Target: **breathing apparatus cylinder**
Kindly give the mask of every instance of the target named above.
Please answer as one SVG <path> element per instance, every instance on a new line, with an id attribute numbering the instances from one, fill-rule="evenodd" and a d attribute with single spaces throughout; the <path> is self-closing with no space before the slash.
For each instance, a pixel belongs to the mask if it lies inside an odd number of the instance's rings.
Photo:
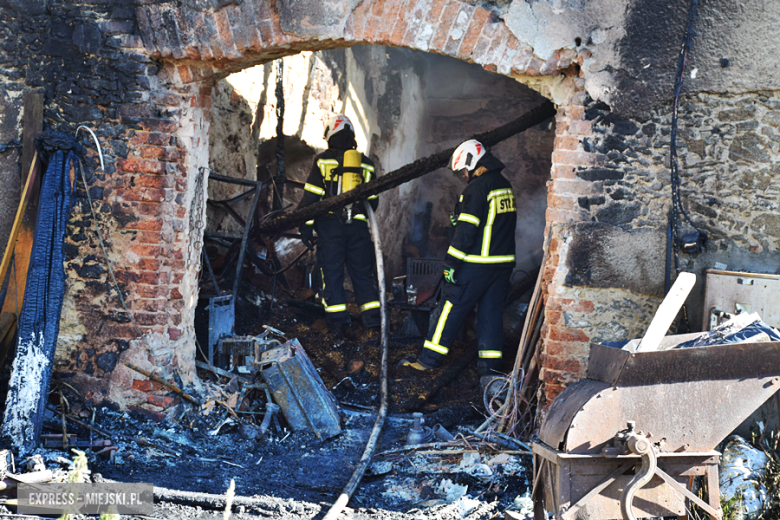
<path id="1" fill-rule="evenodd" d="M 342 173 L 339 179 L 339 194 L 352 190 L 363 182 L 361 163 L 362 161 L 362 154 L 356 150 L 352 149 L 344 152 L 342 168 Z M 352 204 L 346 205 L 346 223 L 352 223 Z"/>

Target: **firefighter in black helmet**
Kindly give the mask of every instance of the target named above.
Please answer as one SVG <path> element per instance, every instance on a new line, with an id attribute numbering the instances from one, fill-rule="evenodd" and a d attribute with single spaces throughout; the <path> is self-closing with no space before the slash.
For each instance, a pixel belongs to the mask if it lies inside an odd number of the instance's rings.
<path id="1" fill-rule="evenodd" d="M 298 229 L 307 247 L 313 246 L 313 231 L 317 231 L 317 262 L 323 276 L 323 288 L 320 295 L 329 328 L 340 332 L 349 339 L 355 338 L 351 328 L 351 319 L 347 309 L 347 300 L 343 285 L 345 264 L 351 279 L 364 326 L 372 328 L 380 326 L 380 306 L 377 287 L 374 281 L 374 269 L 375 257 L 364 207 L 362 201 L 307 222 Z M 335 196 L 373 178 L 375 173 L 373 162 L 356 150 L 354 127 L 348 117 L 342 114 L 331 118 L 325 128 L 324 138 L 328 141 L 328 150 L 316 156 L 304 188 L 305 193 L 298 207 L 302 208 L 322 199 Z M 378 204 L 378 195 L 367 198 L 374 211 Z"/>
<path id="2" fill-rule="evenodd" d="M 445 259 L 444 277 L 446 281 L 440 303 L 440 314 L 436 323 L 432 324 L 421 353 L 416 360 L 405 360 L 404 364 L 420 370 L 436 368 L 440 366 L 468 313 L 477 305 L 477 332 L 479 352 L 478 373 L 483 379 L 483 384 L 497 374 L 501 367 L 504 336 L 502 317 L 515 259 L 516 205 L 511 183 L 500 173 L 505 166 L 476 140 L 467 140 L 457 147 L 448 165 L 455 174 L 462 173 L 468 176 L 468 183 L 458 200 L 453 217 L 455 232 Z"/>

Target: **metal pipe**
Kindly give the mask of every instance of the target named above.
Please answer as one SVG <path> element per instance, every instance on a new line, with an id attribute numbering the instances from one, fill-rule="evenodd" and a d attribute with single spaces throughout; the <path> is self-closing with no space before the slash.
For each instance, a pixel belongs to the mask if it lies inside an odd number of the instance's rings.
<path id="1" fill-rule="evenodd" d="M 254 219 L 254 215 L 257 209 L 261 194 L 261 182 L 256 183 L 257 188 L 253 202 L 251 207 L 244 227 L 241 245 L 236 267 L 231 304 L 235 307 L 237 297 L 239 290 L 246 248 L 250 232 Z"/>
<path id="2" fill-rule="evenodd" d="M 347 504 L 363 476 L 374 453 L 379 435 L 386 417 L 388 404 L 387 389 L 388 354 L 388 316 L 386 310 L 386 295 L 382 251 L 379 230 L 373 210 L 368 202 L 364 200 L 364 204 L 369 221 L 374 242 L 381 314 L 381 335 L 382 349 L 380 395 L 380 408 L 364 452 L 351 477 L 341 494 L 322 520 L 335 520 Z"/>
<path id="3" fill-rule="evenodd" d="M 275 413 L 279 412 L 280 406 L 270 402 L 266 402 L 266 412 L 260 427 L 260 433 L 264 438 L 269 426 L 270 426 L 271 420 Z"/>
<path id="4" fill-rule="evenodd" d="M 176 385 L 165 380 L 155 375 L 148 371 L 128 362 L 123 362 L 123 364 L 132 370 L 146 376 L 151 380 L 165 386 L 188 401 L 199 406 L 202 404 L 199 401 Z"/>

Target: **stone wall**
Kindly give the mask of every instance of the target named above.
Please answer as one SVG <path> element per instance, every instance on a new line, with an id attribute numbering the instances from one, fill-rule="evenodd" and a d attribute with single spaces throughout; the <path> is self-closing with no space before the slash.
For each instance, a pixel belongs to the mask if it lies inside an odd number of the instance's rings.
<path id="1" fill-rule="evenodd" d="M 550 250 L 553 265 L 546 270 L 548 297 L 543 379 L 548 382 L 548 399 L 553 397 L 568 383 L 584 375 L 589 342 L 618 341 L 642 336 L 663 296 L 666 255 L 667 218 L 671 197 L 669 156 L 671 107 L 661 107 L 646 121 L 626 119 L 613 114 L 607 105 L 586 100 L 586 105 L 570 107 L 560 115 L 548 219 L 552 235 Z M 691 330 L 701 330 L 705 271 L 720 262 L 730 269 L 764 273 L 779 273 L 780 234 L 777 213 L 780 208 L 778 122 L 779 92 L 762 92 L 735 96 L 704 94 L 684 96 L 680 102 L 678 151 L 683 205 L 694 224 L 709 235 L 702 253 L 679 254 L 680 270 L 696 273 L 698 281 L 686 303 Z M 682 217 L 681 232 L 694 230 Z"/>

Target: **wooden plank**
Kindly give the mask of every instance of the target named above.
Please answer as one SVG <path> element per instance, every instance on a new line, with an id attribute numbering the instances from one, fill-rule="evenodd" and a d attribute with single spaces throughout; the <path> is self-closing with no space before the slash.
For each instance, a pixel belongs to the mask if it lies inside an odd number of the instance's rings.
<path id="1" fill-rule="evenodd" d="M 696 281 L 696 274 L 685 272 L 681 272 L 667 295 L 661 304 L 640 344 L 636 349 L 636 352 L 646 352 L 656 350 L 667 333 L 672 323 L 688 296 Z"/>
<path id="2" fill-rule="evenodd" d="M 774 274 L 757 273 L 716 270 L 709 269 L 705 272 L 708 274 L 712 274 L 734 276 L 744 278 L 756 278 L 776 280 L 780 280 L 780 275 Z"/>
<path id="3" fill-rule="evenodd" d="M 35 154 L 33 160 L 22 195 L 6 248 L 0 266 L 0 280 L 4 280 L 12 258 L 16 245 L 17 239 L 23 226 L 23 220 L 33 189 L 37 176 L 37 154 Z"/>
<path id="4" fill-rule="evenodd" d="M 42 131 L 43 113 L 43 92 L 39 90 L 30 90 L 24 93 L 23 104 L 23 111 L 22 162 L 21 164 L 23 173 L 29 169 L 36 154 L 34 142 Z"/>
<path id="5" fill-rule="evenodd" d="M 42 133 L 44 95 L 42 90 L 28 90 L 23 97 L 23 105 L 22 160 L 21 164 L 23 181 L 26 185 L 31 174 L 35 171 L 36 177 L 30 186 L 30 193 L 26 208 L 15 240 L 8 239 L 7 247 L 12 249 L 14 253 L 14 274 L 18 279 L 14 279 L 15 287 L 9 285 L 4 303 L 0 302 L 3 311 L 15 313 L 22 308 L 28 268 L 31 254 L 36 222 L 42 175 L 38 174 L 32 167 L 35 161 L 38 169 L 42 168 L 38 159 L 35 147 L 35 139 Z M 16 299 L 7 295 L 14 294 Z"/>
<path id="6" fill-rule="evenodd" d="M 413 162 L 383 175 L 378 175 L 372 180 L 342 194 L 319 201 L 306 207 L 282 213 L 264 220 L 257 227 L 257 232 L 265 234 L 273 234 L 298 226 L 306 221 L 333 210 L 391 189 L 435 170 L 445 167 L 455 148 L 451 148 Z M 550 101 L 545 101 L 522 116 L 496 129 L 472 137 L 489 147 L 530 128 L 556 115 L 556 108 Z"/>

